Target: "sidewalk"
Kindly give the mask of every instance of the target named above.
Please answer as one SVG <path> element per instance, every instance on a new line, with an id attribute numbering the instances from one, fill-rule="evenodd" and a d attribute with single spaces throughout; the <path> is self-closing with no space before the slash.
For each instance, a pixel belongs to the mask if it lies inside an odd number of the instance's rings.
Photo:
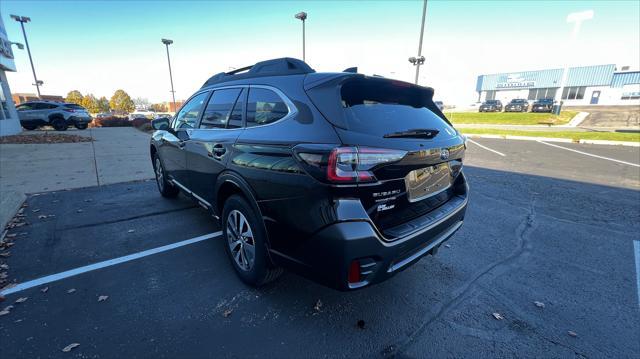
<path id="1" fill-rule="evenodd" d="M 2 205 L 0 216 L 0 225 L 4 226 L 8 218 L 4 218 L 6 210 L 13 214 L 9 208 L 18 207 L 24 198 L 24 193 L 32 193 L 102 185 L 153 178 L 154 174 L 149 156 L 149 135 L 133 128 L 95 128 L 82 131 L 66 131 L 70 134 L 93 136 L 94 142 L 55 144 L 0 144 L 0 197 Z"/>

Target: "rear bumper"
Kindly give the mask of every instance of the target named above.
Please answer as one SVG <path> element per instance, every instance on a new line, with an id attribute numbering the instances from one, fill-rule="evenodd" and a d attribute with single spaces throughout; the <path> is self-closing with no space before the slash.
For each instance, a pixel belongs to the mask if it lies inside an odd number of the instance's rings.
<path id="1" fill-rule="evenodd" d="M 457 196 L 452 200 L 412 223 L 415 229 L 392 241 L 386 241 L 370 221 L 362 220 L 346 221 L 332 224 L 321 230 L 305 242 L 304 250 L 294 258 L 284 256 L 276 251 L 272 251 L 273 257 L 284 260 L 289 268 L 302 275 L 329 287 L 344 291 L 356 289 L 384 281 L 415 263 L 425 255 L 433 253 L 462 226 L 468 200 L 467 193 Z M 350 266 L 354 260 L 358 260 L 361 281 L 350 284 L 348 280 Z"/>

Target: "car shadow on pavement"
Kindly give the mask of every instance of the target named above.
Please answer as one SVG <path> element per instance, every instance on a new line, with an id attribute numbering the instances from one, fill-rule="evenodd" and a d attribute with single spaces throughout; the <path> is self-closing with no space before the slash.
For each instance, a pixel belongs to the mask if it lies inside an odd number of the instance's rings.
<path id="1" fill-rule="evenodd" d="M 7 306 L 20 297 L 29 297 L 0 319 L 0 334 L 2 357 L 54 356 L 69 343 L 81 343 L 76 350 L 84 355 L 116 356 L 317 357 L 353 356 L 440 357 L 516 356 L 531 357 L 588 356 L 631 357 L 640 350 L 637 336 L 640 330 L 633 241 L 640 229 L 640 191 L 467 166 L 471 197 L 463 228 L 433 256 L 428 256 L 384 283 L 352 292 L 337 292 L 290 273 L 260 289 L 247 288 L 236 277 L 224 251 L 221 237 L 48 284 L 46 293 L 36 288 L 7 297 Z M 49 193 L 29 197 L 25 212 L 30 225 L 10 230 L 9 234 L 28 233 L 17 237 L 8 260 L 10 277 L 22 281 L 218 231 L 213 219 L 183 196 L 175 201 L 160 198 L 152 181 L 147 181 Z M 99 295 L 108 295 L 107 301 L 98 302 Z"/>

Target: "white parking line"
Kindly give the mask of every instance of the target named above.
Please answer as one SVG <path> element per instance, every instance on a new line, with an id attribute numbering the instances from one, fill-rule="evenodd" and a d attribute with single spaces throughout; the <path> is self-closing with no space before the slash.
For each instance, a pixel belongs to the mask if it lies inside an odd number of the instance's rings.
<path id="1" fill-rule="evenodd" d="M 577 150 L 557 145 L 538 140 L 539 143 L 558 148 L 585 155 L 610 161 L 627 165 L 636 167 L 640 167 L 640 165 L 607 157 L 597 155 Z"/>
<path id="2" fill-rule="evenodd" d="M 17 285 L 0 292 L 0 295 L 7 295 L 67 278 L 88 272 L 131 261 L 155 254 L 164 252 L 219 236 L 223 233 L 220 231 L 208 234 L 171 244 L 116 258 L 73 269 L 66 271 L 50 275 L 26 282 Z"/>
<path id="3" fill-rule="evenodd" d="M 640 241 L 636 240 L 634 240 L 634 251 L 636 270 L 637 287 L 638 303 L 640 307 Z"/>
<path id="4" fill-rule="evenodd" d="M 502 153 L 487 147 L 472 140 L 467 138 L 467 141 L 472 143 L 484 149 L 497 154 L 501 156 L 506 157 L 506 155 Z"/>

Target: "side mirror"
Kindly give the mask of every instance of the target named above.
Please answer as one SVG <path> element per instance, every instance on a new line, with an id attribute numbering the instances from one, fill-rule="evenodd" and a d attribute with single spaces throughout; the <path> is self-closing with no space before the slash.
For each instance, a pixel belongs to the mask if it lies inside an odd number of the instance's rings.
<path id="1" fill-rule="evenodd" d="M 161 118 L 160 118 L 152 120 L 151 123 L 152 127 L 156 130 L 168 130 L 170 126 L 170 119 L 165 117 Z"/>

